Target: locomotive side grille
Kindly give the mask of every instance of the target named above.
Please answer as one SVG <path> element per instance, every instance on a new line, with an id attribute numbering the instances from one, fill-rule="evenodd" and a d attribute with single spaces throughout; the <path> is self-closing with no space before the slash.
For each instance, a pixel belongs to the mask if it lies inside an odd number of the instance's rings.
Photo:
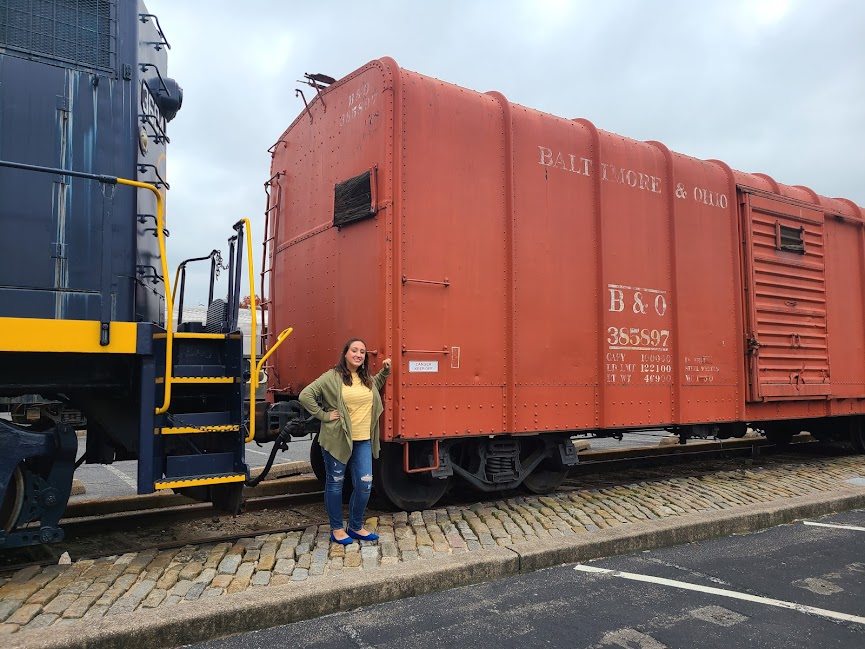
<path id="1" fill-rule="evenodd" d="M 0 0 L 0 47 L 31 57 L 37 57 L 81 67 L 114 71 L 116 63 L 116 27 L 117 17 L 116 0 Z"/>
<path id="2" fill-rule="evenodd" d="M 823 214 L 818 211 L 759 196 L 749 195 L 747 205 L 751 272 L 750 279 L 750 329 L 758 344 L 758 350 L 752 362 L 757 375 L 752 380 L 757 391 L 753 395 L 758 398 L 830 394 L 830 370 L 829 366 L 823 228 Z"/>

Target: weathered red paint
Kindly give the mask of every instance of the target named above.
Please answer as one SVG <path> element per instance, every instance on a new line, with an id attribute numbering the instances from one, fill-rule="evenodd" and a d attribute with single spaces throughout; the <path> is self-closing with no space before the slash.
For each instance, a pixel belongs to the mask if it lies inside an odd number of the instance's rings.
<path id="1" fill-rule="evenodd" d="M 276 394 L 294 394 L 336 360 L 344 340 L 359 335 L 373 351 L 373 368 L 387 355 L 394 359 L 394 374 L 386 389 L 385 439 L 408 439 L 810 417 L 865 412 L 865 227 L 865 212 L 849 200 L 824 198 L 806 188 L 780 185 L 766 175 L 738 173 L 720 161 L 695 159 L 670 151 L 659 142 L 639 142 L 599 130 L 588 120 L 567 120 L 510 103 L 500 94 L 474 92 L 399 68 L 392 59 L 375 60 L 323 91 L 291 125 L 274 148 L 271 227 L 276 252 L 270 260 L 271 333 L 293 325 L 296 333 L 278 352 L 270 387 Z M 374 168 L 376 216 L 337 228 L 333 226 L 335 185 Z M 805 253 L 779 247 L 780 235 L 795 237 L 800 227 Z"/>

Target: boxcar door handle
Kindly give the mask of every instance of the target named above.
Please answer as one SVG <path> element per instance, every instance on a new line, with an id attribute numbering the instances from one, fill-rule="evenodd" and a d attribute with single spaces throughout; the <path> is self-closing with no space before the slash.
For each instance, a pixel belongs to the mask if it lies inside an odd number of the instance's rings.
<path id="1" fill-rule="evenodd" d="M 441 354 L 448 355 L 450 352 L 446 346 L 441 349 L 443 350 L 434 350 L 412 349 L 408 349 L 403 345 L 402 350 L 402 354 L 413 353 L 418 353 Z"/>
<path id="2" fill-rule="evenodd" d="M 423 279 L 409 278 L 404 275 L 402 277 L 402 283 L 405 284 L 410 282 L 426 284 L 441 285 L 448 287 L 450 283 L 447 277 L 444 278 L 444 281 L 426 280 Z"/>

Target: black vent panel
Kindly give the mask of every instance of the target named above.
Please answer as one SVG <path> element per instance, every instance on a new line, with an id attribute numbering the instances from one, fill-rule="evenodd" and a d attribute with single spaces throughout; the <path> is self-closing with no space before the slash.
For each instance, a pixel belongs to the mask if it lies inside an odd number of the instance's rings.
<path id="1" fill-rule="evenodd" d="M 113 71 L 116 64 L 116 0 L 0 0 L 0 46 L 10 51 L 83 67 Z"/>
<path id="2" fill-rule="evenodd" d="M 374 216 L 376 212 L 373 197 L 373 193 L 375 178 L 373 171 L 368 171 L 335 185 L 334 200 L 334 217 L 333 224 L 339 227 L 356 221 Z"/>

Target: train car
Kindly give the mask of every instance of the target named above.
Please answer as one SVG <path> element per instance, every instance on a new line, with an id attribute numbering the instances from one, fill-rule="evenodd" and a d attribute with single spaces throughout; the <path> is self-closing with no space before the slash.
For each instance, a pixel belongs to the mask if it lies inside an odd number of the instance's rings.
<path id="1" fill-rule="evenodd" d="M 8 412 L 0 417 L 0 549 L 63 539 L 59 521 L 69 497 L 74 469 L 81 463 L 109 463 L 117 459 L 138 459 L 138 493 L 171 488 L 235 511 L 249 470 L 245 462 L 244 366 L 238 320 L 246 225 L 239 221 L 230 237 L 228 292 L 224 299 L 213 297 L 213 275 L 206 319 L 172 326 L 172 290 L 166 255 L 167 228 L 163 211 L 168 123 L 182 106 L 182 89 L 167 74 L 168 42 L 155 16 L 139 1 L 104 0 L 0 3 L 0 228 L 4 232 L 0 257 L 0 394 Z M 224 263 L 216 250 L 207 257 L 214 271 Z M 86 431 L 84 449 L 79 455 L 77 429 Z M 185 274 L 187 262 L 182 263 L 177 278 Z"/>
<path id="2" fill-rule="evenodd" d="M 865 403 L 865 211 L 850 200 L 826 198 L 803 186 L 784 186 L 767 175 L 742 173 L 717 160 L 700 160 L 671 151 L 660 142 L 642 142 L 599 130 L 587 119 L 565 119 L 511 103 L 499 92 L 475 92 L 400 68 L 391 58 L 375 60 L 336 82 L 319 75 L 307 75 L 313 91 L 304 109 L 273 146 L 262 282 L 273 336 L 291 317 L 299 326 L 291 345 L 273 356 L 268 395 L 277 413 L 324 369 L 334 365 L 344 340 L 362 336 L 374 361 L 393 356 L 394 373 L 386 388 L 382 454 L 376 472 L 376 488 L 400 508 L 431 507 L 456 477 L 486 492 L 522 486 L 539 493 L 556 487 L 576 458 L 571 440 L 577 434 L 614 435 L 631 429 L 666 428 L 683 436 L 741 436 L 749 423 L 780 444 L 804 428 L 819 438 L 844 437 L 862 450 Z"/>

